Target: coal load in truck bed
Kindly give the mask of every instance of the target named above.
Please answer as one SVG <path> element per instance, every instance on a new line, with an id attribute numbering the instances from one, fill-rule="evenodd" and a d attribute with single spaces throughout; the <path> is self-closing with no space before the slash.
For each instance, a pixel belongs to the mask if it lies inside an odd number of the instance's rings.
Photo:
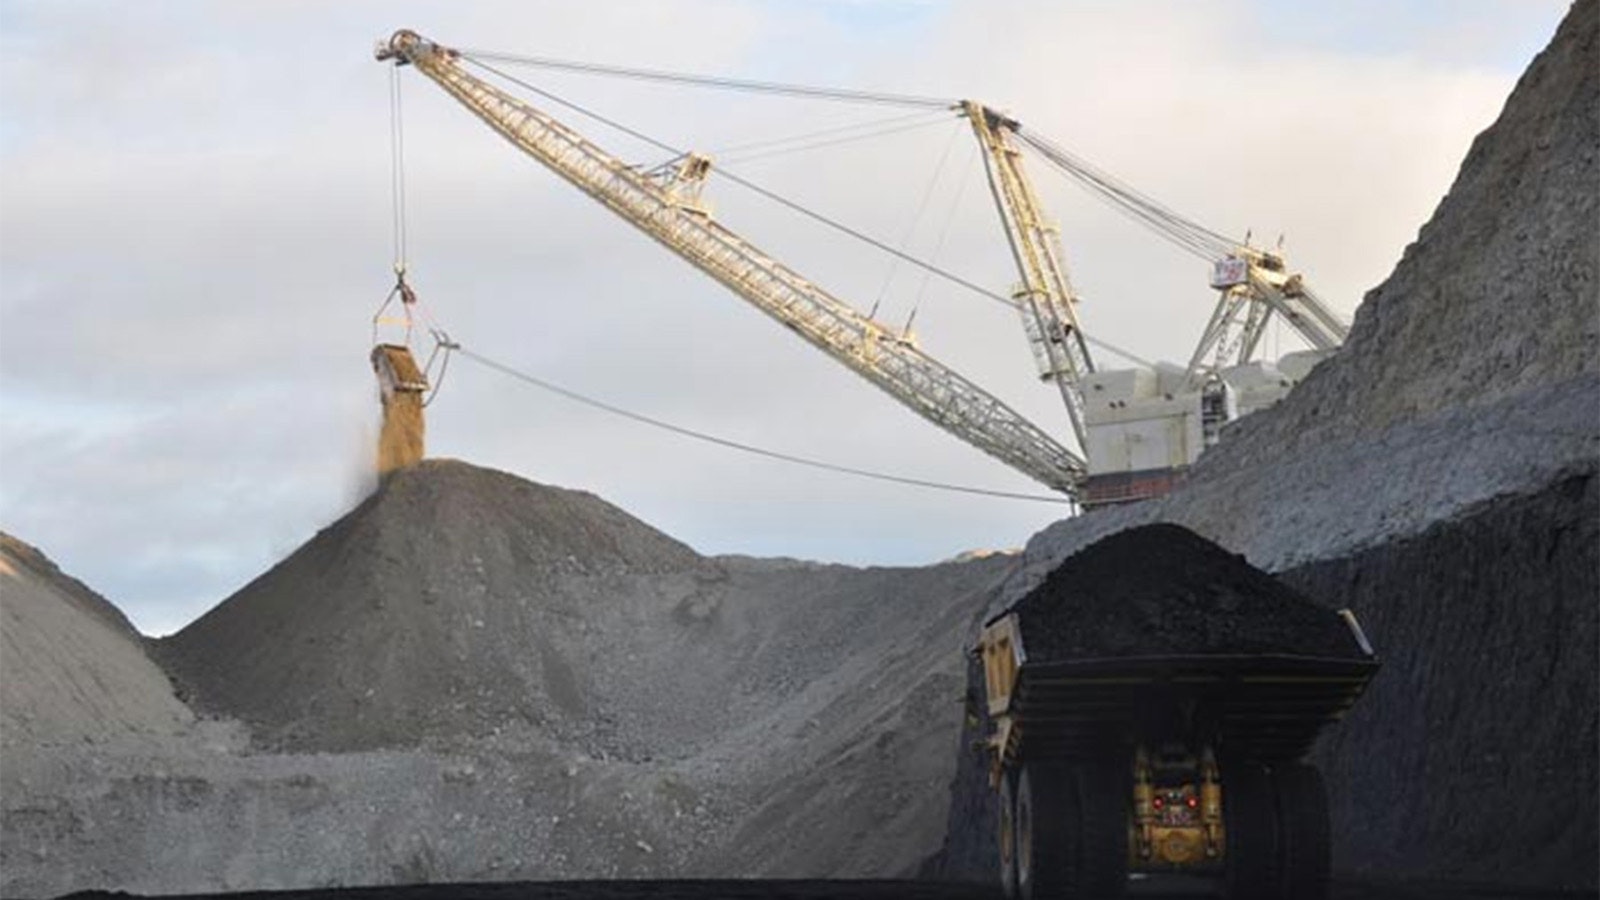
<path id="1" fill-rule="evenodd" d="M 1220 655 L 1265 653 L 1358 659 L 1363 653 L 1337 612 L 1321 606 L 1235 555 L 1179 525 L 1156 524 L 1129 529 L 1101 540 L 1068 558 L 1038 587 L 1011 607 L 1020 619 L 1023 644 L 1030 662 L 1044 662 L 1137 656 Z"/>

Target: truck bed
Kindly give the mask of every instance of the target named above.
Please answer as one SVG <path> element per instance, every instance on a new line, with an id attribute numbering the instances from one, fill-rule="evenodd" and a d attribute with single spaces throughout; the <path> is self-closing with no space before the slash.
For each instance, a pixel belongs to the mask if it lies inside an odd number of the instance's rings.
<path id="1" fill-rule="evenodd" d="M 1325 658 L 1281 655 L 1127 657 L 1050 662 L 1022 662 L 1009 698 L 1010 724 L 997 750 L 1009 762 L 1026 743 L 1029 756 L 1086 757 L 1113 753 L 1137 741 L 1157 745 L 1163 740 L 1192 741 L 1197 738 L 1213 742 L 1223 762 L 1274 763 L 1299 759 L 1308 753 L 1322 727 L 1340 718 L 1355 703 L 1378 667 L 1375 659 Z"/>

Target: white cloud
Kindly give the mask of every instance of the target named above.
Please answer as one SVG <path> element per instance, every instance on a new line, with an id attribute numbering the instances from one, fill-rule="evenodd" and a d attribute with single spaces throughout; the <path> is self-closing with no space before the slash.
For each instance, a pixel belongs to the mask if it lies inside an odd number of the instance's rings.
<path id="1" fill-rule="evenodd" d="M 94 2 L 0 6 L 0 149 L 0 520 L 120 602 L 144 628 L 163 631 L 200 612 L 349 506 L 375 413 L 365 359 L 369 317 L 389 284 L 387 75 L 370 57 L 371 41 L 404 24 L 457 44 L 643 66 L 986 99 L 1196 218 L 1228 230 L 1287 231 L 1292 257 L 1343 311 L 1382 278 L 1444 191 L 1472 135 L 1490 123 L 1517 72 L 1472 61 L 1509 8 L 1474 9 L 1439 25 L 1460 42 L 1403 52 L 1251 41 L 1249 3 L 984 4 L 622 3 L 279 3 L 146 7 Z M 917 419 L 513 151 L 413 73 L 405 71 L 412 265 L 429 308 L 475 349 L 639 411 L 781 450 L 935 479 L 1030 491 L 1029 483 Z M 916 492 L 747 459 L 603 417 L 459 362 L 431 416 L 432 450 L 601 494 L 707 552 L 782 553 L 863 562 L 919 562 L 975 546 L 1016 545 L 1054 514 L 1050 507 Z M 1036 170 L 1058 216 L 1091 331 L 1150 356 L 1183 357 L 1210 307 L 1202 268 Z M 940 125 L 867 144 L 742 164 L 737 170 L 891 241 L 904 235 L 950 132 Z M 877 117 L 879 112 L 540 74 L 543 83 L 675 144 L 711 147 Z M 1016 323 L 1002 310 L 935 281 L 916 320 L 925 345 L 1053 430 L 1065 427 L 1057 402 L 1034 381 Z M 865 308 L 880 291 L 889 261 L 717 183 L 718 211 L 774 253 Z M 950 170 L 936 187 L 910 246 L 927 254 L 954 208 L 940 263 L 1003 290 L 1013 277 L 982 179 Z M 901 269 L 884 304 L 884 318 L 898 322 L 910 311 L 921 276 Z M 977 166 L 959 133 L 949 166 Z M 647 160 L 639 146 L 597 129 L 596 137 Z"/>

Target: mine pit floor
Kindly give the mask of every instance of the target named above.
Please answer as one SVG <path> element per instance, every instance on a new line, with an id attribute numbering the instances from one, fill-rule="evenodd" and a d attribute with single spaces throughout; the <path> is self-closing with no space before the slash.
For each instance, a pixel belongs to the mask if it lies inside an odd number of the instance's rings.
<path id="1" fill-rule="evenodd" d="M 998 888 L 949 882 L 812 880 L 658 880 L 654 881 L 581 881 L 451 884 L 186 895 L 185 899 L 224 898 L 231 900 L 365 900 L 379 898 L 398 900 L 634 900 L 639 897 L 654 900 L 1003 900 Z M 1344 881 L 1333 884 L 1329 900 L 1576 900 L 1598 896 L 1592 893 L 1510 888 L 1459 883 Z M 1127 896 L 1141 900 L 1186 900 L 1224 896 L 1201 879 L 1153 878 L 1132 882 Z M 121 893 L 85 892 L 68 895 L 73 900 L 95 900 L 144 896 Z"/>

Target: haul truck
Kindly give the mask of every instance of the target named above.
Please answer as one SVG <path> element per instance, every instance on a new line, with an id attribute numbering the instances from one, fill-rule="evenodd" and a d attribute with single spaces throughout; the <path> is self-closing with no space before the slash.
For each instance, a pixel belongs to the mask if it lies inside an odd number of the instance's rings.
<path id="1" fill-rule="evenodd" d="M 991 786 L 998 792 L 1000 876 L 1008 897 L 1028 899 L 1118 896 L 1132 873 L 1183 873 L 1221 877 L 1234 900 L 1318 900 L 1325 896 L 1329 865 L 1329 825 L 1326 793 L 1318 770 L 1304 760 L 1321 729 L 1351 708 L 1376 670 L 1377 661 L 1352 612 L 1340 611 L 1362 652 L 1355 658 L 1272 655 L 1131 657 L 1050 661 L 1029 659 L 1020 618 L 1012 611 L 987 621 L 976 647 L 984 672 L 991 733 L 987 743 Z"/>

